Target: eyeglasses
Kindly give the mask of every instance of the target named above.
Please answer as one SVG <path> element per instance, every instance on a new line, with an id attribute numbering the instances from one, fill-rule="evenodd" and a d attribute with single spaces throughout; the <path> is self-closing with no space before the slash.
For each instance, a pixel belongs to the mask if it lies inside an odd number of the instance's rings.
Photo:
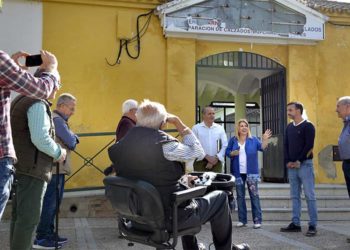
<path id="1" fill-rule="evenodd" d="M 76 111 L 75 110 L 75 107 L 70 106 L 66 104 L 63 104 L 72 112 Z"/>

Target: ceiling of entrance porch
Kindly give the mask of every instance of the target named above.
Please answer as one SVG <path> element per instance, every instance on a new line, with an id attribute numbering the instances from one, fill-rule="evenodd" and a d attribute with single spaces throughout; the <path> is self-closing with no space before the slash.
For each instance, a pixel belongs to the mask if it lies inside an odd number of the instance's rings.
<path id="1" fill-rule="evenodd" d="M 254 96 L 260 88 L 260 80 L 272 74 L 277 72 L 279 70 L 264 70 L 244 69 L 222 68 L 198 67 L 198 97 L 202 96 L 206 92 L 210 92 L 214 96 L 221 92 L 225 92 L 234 96 L 237 94 L 244 94 L 250 96 Z"/>

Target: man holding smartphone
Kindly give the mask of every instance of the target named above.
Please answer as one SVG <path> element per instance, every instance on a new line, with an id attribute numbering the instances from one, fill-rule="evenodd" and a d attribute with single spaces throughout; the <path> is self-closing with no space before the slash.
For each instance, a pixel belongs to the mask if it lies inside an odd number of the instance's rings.
<path id="1" fill-rule="evenodd" d="M 57 60 L 55 56 L 49 52 L 45 51 L 41 51 L 42 63 L 39 68 L 44 72 L 38 77 L 34 77 L 31 73 L 27 72 L 25 67 L 19 63 L 19 59 L 29 56 L 29 54 L 22 52 L 18 52 L 11 57 L 0 49 L 0 117 L 1 121 L 0 126 L 0 221 L 8 199 L 13 179 L 14 168 L 13 165 L 17 160 L 13 144 L 10 122 L 10 96 L 11 90 L 23 95 L 34 98 L 45 99 L 49 97 L 54 90 L 59 88 L 59 75 L 57 69 Z"/>

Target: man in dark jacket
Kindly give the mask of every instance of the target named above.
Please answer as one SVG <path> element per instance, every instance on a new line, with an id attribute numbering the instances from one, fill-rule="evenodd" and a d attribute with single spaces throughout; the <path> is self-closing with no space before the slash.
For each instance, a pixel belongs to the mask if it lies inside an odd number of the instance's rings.
<path id="1" fill-rule="evenodd" d="M 124 138 L 110 148 L 109 153 L 110 158 L 116 168 L 117 174 L 119 176 L 146 181 L 152 184 L 159 191 L 163 204 L 166 218 L 170 221 L 171 212 L 171 194 L 184 188 L 177 182 L 183 174 L 183 168 L 181 162 L 197 159 L 202 159 L 205 155 L 204 151 L 200 143 L 189 128 L 176 116 L 167 113 L 162 104 L 145 100 L 139 107 L 136 113 L 137 121 L 137 126 L 131 129 Z M 179 229 L 187 228 L 201 225 L 210 220 L 215 249 L 219 250 L 231 250 L 232 246 L 232 224 L 230 210 L 226 193 L 222 191 L 214 191 L 200 198 L 193 199 L 188 206 L 179 209 Z M 197 241 L 195 236 L 182 236 L 183 250 L 197 250 L 198 246 Z M 160 130 L 166 123 L 173 124 L 183 139 L 182 143 L 173 137 Z M 188 176 L 189 183 L 193 176 Z M 246 244 L 243 249 L 248 249 Z M 233 249 L 237 249 L 235 245 Z"/>
<path id="2" fill-rule="evenodd" d="M 32 235 L 39 221 L 44 196 L 47 185 L 51 178 L 53 162 L 63 162 L 66 157 L 66 150 L 54 141 L 55 134 L 50 105 L 46 100 L 34 99 L 23 96 L 18 96 L 13 101 L 11 105 L 11 124 L 13 132 L 14 145 L 17 153 L 18 161 L 15 165 L 17 183 L 15 187 L 15 195 L 13 196 L 11 225 L 10 234 L 10 246 L 11 250 L 27 250 L 31 249 Z M 56 91 L 53 91 L 49 99 L 55 98 Z"/>

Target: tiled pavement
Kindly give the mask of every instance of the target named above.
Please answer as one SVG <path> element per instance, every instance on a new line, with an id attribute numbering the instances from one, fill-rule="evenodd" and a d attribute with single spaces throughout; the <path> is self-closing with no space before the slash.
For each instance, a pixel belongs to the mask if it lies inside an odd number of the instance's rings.
<path id="1" fill-rule="evenodd" d="M 245 242 L 249 243 L 252 249 L 283 249 L 287 250 L 302 249 L 350 249 L 350 243 L 346 242 L 347 235 L 350 234 L 350 222 L 328 222 L 322 221 L 318 228 L 318 235 L 312 238 L 303 236 L 307 229 L 306 222 L 303 222 L 303 233 L 283 233 L 279 232 L 280 227 L 285 226 L 287 222 L 264 222 L 262 229 L 253 229 L 251 224 L 243 228 L 233 228 L 233 241 L 236 243 Z M 60 220 L 60 235 L 70 238 L 68 243 L 62 249 L 71 250 L 85 250 L 89 249 L 96 250 L 142 250 L 153 249 L 136 243 L 133 247 L 129 247 L 126 241 L 118 238 L 117 227 L 117 221 L 113 218 L 65 218 Z M 9 249 L 8 243 L 9 233 L 9 221 L 4 221 L 0 223 L 0 249 L 5 250 Z M 202 231 L 198 235 L 199 241 L 202 242 L 208 247 L 211 242 L 210 224 L 207 224 L 202 227 Z M 178 250 L 182 250 L 181 241 L 177 248 Z M 210 249 L 214 250 L 213 245 Z"/>

